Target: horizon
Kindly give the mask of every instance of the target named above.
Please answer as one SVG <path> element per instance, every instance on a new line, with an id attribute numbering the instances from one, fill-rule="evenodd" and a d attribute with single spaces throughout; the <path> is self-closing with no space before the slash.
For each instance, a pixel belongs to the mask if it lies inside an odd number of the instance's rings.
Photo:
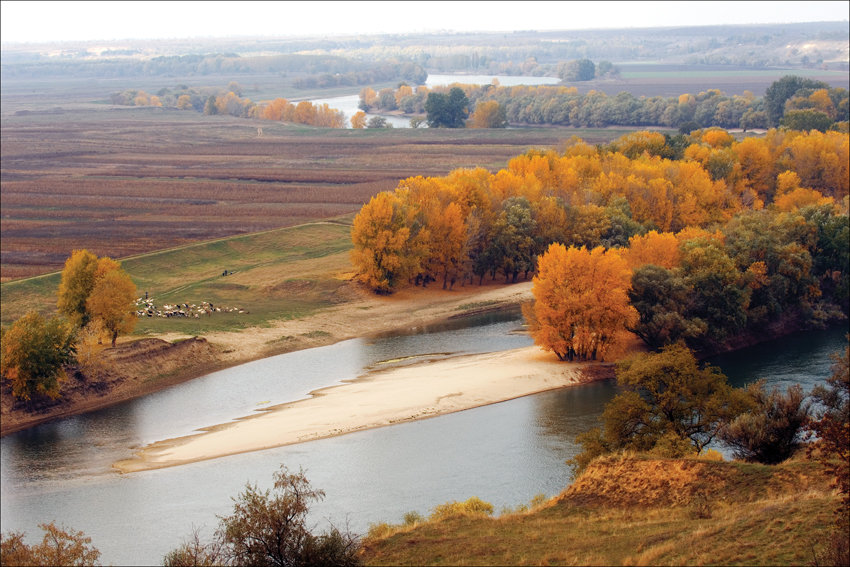
<path id="1" fill-rule="evenodd" d="M 0 4 L 3 45 L 85 42 L 113 42 L 147 40 L 163 40 L 330 37 L 449 33 L 492 33 L 526 31 L 570 31 L 736 25 L 774 25 L 823 22 L 847 23 L 850 1 L 774 2 L 726 1 L 672 2 L 512 2 L 501 1 L 488 3 L 429 1 L 403 2 L 389 5 L 384 2 L 206 2 L 207 10 L 200 14 L 197 2 L 42 2 L 3 0 Z M 404 7 L 404 13 L 388 11 L 387 6 Z M 551 25 L 562 20 L 565 25 Z M 549 25 L 540 27 L 541 20 Z"/>

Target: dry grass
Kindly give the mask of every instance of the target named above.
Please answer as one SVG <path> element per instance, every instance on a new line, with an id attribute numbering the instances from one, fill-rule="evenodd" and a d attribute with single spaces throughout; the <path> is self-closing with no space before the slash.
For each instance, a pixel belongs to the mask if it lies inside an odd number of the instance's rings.
<path id="1" fill-rule="evenodd" d="M 810 462 L 796 459 L 775 467 L 694 460 L 650 460 L 627 458 L 598 461 L 562 495 L 529 512 L 504 514 L 496 518 L 461 516 L 375 533 L 364 542 L 363 561 L 369 565 L 743 565 L 800 565 L 812 561 L 811 545 L 817 545 L 829 529 L 837 500 L 821 470 Z M 707 495 L 708 515 L 693 514 L 693 495 L 700 491 Z"/>

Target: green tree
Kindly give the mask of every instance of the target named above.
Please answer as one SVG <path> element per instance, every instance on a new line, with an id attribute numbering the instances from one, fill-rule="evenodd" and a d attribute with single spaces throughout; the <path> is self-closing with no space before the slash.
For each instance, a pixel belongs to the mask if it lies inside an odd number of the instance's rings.
<path id="1" fill-rule="evenodd" d="M 53 522 L 47 524 L 40 524 L 39 527 L 45 532 L 41 543 L 30 546 L 23 542 L 25 534 L 18 532 L 11 532 L 0 535 L 0 565 L 55 565 L 78 566 L 94 566 L 99 565 L 100 551 L 90 545 L 91 539 L 82 532 L 73 530 L 67 531 L 56 526 Z"/>
<path id="2" fill-rule="evenodd" d="M 791 75 L 785 76 L 771 84 L 765 92 L 764 101 L 764 105 L 767 116 L 769 126 L 774 127 L 779 126 L 785 111 L 785 103 L 790 99 L 800 90 L 805 88 L 810 89 L 829 89 L 829 85 L 820 81 L 816 81 L 796 76 Z"/>
<path id="3" fill-rule="evenodd" d="M 440 127 L 455 128 L 463 128 L 468 114 L 469 101 L 466 95 L 462 89 L 458 87 L 453 87 L 448 94 L 430 92 L 425 102 L 426 120 L 429 127 L 434 128 Z"/>
<path id="4" fill-rule="evenodd" d="M 61 382 L 65 377 L 64 366 L 73 361 L 75 350 L 75 335 L 73 327 L 59 318 L 46 319 L 33 310 L 22 317 L 3 333 L 0 342 L 0 374 L 11 382 L 13 395 L 17 398 L 28 401 L 37 395 L 55 398 L 59 396 Z"/>
<path id="5" fill-rule="evenodd" d="M 826 113 L 813 109 L 801 109 L 799 110 L 787 110 L 780 120 L 780 125 L 789 129 L 803 131 L 817 130 L 825 133 L 834 122 Z"/>
<path id="6" fill-rule="evenodd" d="M 681 344 L 667 345 L 660 353 L 643 354 L 620 363 L 616 369 L 617 383 L 624 390 L 607 404 L 603 413 L 603 429 L 595 429 L 578 437 L 583 450 L 572 462 L 580 471 L 594 458 L 607 453 L 624 450 L 659 453 L 663 456 L 674 457 L 701 452 L 718 434 L 722 426 L 736 417 L 747 407 L 747 401 L 742 392 L 731 387 L 720 370 L 710 366 L 700 367 L 692 352 Z"/>
<path id="7" fill-rule="evenodd" d="M 668 344 L 676 343 L 680 340 L 698 337 L 705 333 L 707 327 L 704 322 L 697 318 L 689 318 L 685 312 L 690 291 L 681 278 L 672 271 L 653 264 L 647 264 L 636 269 L 632 276 L 632 287 L 629 293 L 630 304 L 637 310 L 639 317 L 638 323 L 630 330 L 636 334 L 654 351 Z"/>
<path id="8" fill-rule="evenodd" d="M 594 79 L 596 74 L 596 66 L 590 59 L 581 59 L 579 60 L 574 60 L 562 65 L 558 72 L 561 79 L 569 81 L 586 81 Z"/>

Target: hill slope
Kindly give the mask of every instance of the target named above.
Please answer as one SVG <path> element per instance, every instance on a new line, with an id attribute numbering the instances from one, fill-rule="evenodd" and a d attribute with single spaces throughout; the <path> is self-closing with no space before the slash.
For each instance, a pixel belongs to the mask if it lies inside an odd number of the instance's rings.
<path id="1" fill-rule="evenodd" d="M 564 493 L 529 512 L 505 514 L 495 518 L 463 514 L 382 532 L 393 534 L 382 538 L 376 528 L 363 545 L 363 560 L 366 565 L 552 565 L 644 565 L 735 564 L 788 565 L 810 564 L 814 559 L 813 552 L 824 545 L 832 520 L 832 511 L 838 501 L 818 465 L 800 458 L 775 466 L 690 459 L 646 459 L 634 457 L 614 457 L 595 461 Z"/>

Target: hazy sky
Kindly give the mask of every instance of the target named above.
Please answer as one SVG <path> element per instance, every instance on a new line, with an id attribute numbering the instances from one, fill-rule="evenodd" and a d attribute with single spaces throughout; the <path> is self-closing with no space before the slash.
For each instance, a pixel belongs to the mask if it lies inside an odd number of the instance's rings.
<path id="1" fill-rule="evenodd" d="M 3 43 L 75 40 L 102 40 L 136 38 L 182 38 L 193 37 L 334 35 L 354 33 L 416 32 L 429 31 L 498 31 L 609 28 L 725 24 L 780 23 L 811 21 L 848 21 L 850 1 L 801 1 L 757 2 L 741 1 L 701 2 L 673 1 L 651 2 L 493 1 L 485 2 L 441 1 L 437 2 L 397 1 L 366 2 L 346 1 L 287 2 L 213 1 L 190 2 L 168 1 L 146 2 L 117 1 L 105 2 L 60 2 L 11 0 L 0 2 L 0 39 Z"/>

